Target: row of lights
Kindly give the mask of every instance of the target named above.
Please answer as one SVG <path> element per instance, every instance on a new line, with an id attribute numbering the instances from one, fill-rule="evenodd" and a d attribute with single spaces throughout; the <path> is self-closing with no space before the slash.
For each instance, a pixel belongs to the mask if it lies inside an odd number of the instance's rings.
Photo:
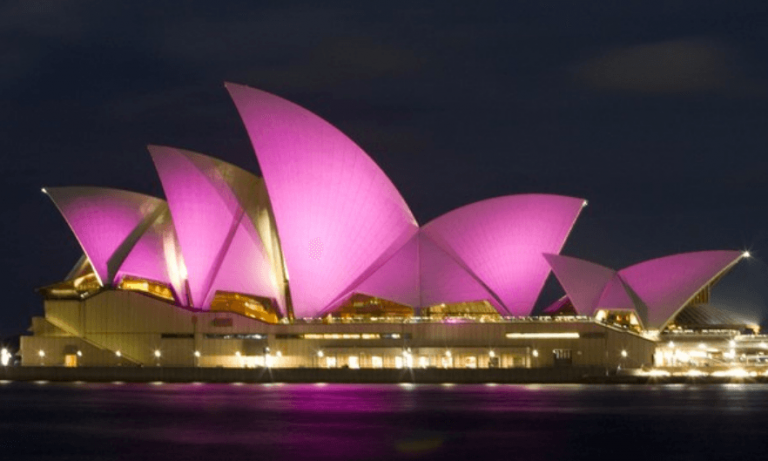
<path id="1" fill-rule="evenodd" d="M 5 367 L 10 359 L 10 355 L 7 349 L 4 348 L 0 353 L 0 363 Z M 160 359 L 162 355 L 161 350 L 154 350 L 154 356 L 156 359 Z M 407 358 L 412 358 L 411 350 L 406 350 L 403 355 Z M 532 352 L 532 356 L 535 358 L 539 357 L 539 352 L 535 348 Z M 45 350 L 41 350 L 37 353 L 42 360 L 45 356 Z M 322 350 L 318 350 L 316 355 L 320 358 L 324 358 L 324 353 Z M 622 350 L 620 355 L 625 359 L 628 355 L 627 350 Z M 490 350 L 488 355 L 492 358 L 496 357 L 496 354 L 494 350 Z M 119 350 L 114 353 L 117 358 L 122 358 L 122 352 Z M 449 358 L 453 356 L 450 350 L 446 350 L 445 356 Z M 194 355 L 197 359 L 201 357 L 200 351 L 194 351 Z M 241 351 L 236 351 L 234 356 L 241 358 L 242 356 Z M 275 354 L 276 357 L 282 357 L 281 351 L 277 351 Z M 82 357 L 82 352 L 78 350 L 76 354 L 78 357 Z M 702 342 L 699 346 L 701 348 L 707 348 Z M 670 341 L 669 346 L 674 348 L 674 343 Z M 267 356 L 271 357 L 268 350 L 267 348 Z"/>
<path id="2" fill-rule="evenodd" d="M 40 358 L 44 358 L 46 354 L 44 350 L 40 350 L 38 351 L 38 355 Z M 78 357 L 82 357 L 83 354 L 82 353 L 79 349 L 76 353 L 76 354 Z M 5 354 L 7 353 L 7 349 L 3 349 L 0 353 Z"/>
<path id="3" fill-rule="evenodd" d="M 412 354 L 409 350 L 405 350 L 403 354 L 406 360 L 412 359 Z M 489 358 L 495 358 L 496 354 L 494 350 L 490 350 L 488 354 Z M 323 358 L 325 355 L 322 350 L 318 350 L 317 353 L 318 358 Z M 445 356 L 449 358 L 452 357 L 452 352 L 446 349 Z M 538 357 L 539 355 L 538 350 L 533 350 L 532 353 L 533 357 Z M 622 356 L 626 357 L 626 351 L 622 351 Z M 279 357 L 279 351 L 278 354 Z"/>
<path id="4" fill-rule="evenodd" d="M 736 341 L 731 339 L 728 343 L 730 348 L 735 348 L 736 346 Z M 703 342 L 698 344 L 698 348 L 701 349 L 707 349 L 708 346 L 704 343 Z M 759 347 L 764 349 L 768 348 L 768 343 L 764 342 L 760 342 Z M 674 342 L 669 340 L 668 347 L 674 349 L 676 346 Z"/>
<path id="5" fill-rule="evenodd" d="M 737 355 L 737 340 L 732 339 L 728 341 L 729 348 L 727 352 L 723 352 L 723 357 L 732 360 L 736 359 Z M 668 341 L 668 348 L 673 350 L 674 359 L 678 361 L 678 353 L 681 360 L 684 362 L 688 360 L 688 355 L 685 351 L 685 349 L 676 349 L 675 343 L 672 341 Z M 695 347 L 700 350 L 697 354 L 706 354 L 699 357 L 705 357 L 709 347 L 706 343 L 702 342 Z M 768 349 L 768 344 L 765 342 L 760 342 L 758 346 L 762 349 Z M 748 348 L 750 347 L 754 347 L 754 345 L 747 342 L 744 346 Z M 690 352 L 691 356 L 693 356 L 695 352 Z M 718 346 L 713 346 L 716 351 Z M 742 354 L 742 358 L 746 355 Z"/>
<path id="6" fill-rule="evenodd" d="M 8 350 L 4 348 L 0 353 L 0 362 L 3 366 L 7 365 L 7 361 L 9 361 L 11 355 Z M 159 359 L 162 355 L 161 350 L 155 350 L 153 354 L 155 358 Z M 41 359 L 45 357 L 46 354 L 44 350 L 39 350 L 38 355 Z M 118 359 L 122 357 L 122 352 L 119 350 L 115 351 L 115 355 Z M 201 358 L 201 352 L 196 350 L 193 354 L 196 358 Z M 278 357 L 282 357 L 281 351 L 277 351 L 275 355 Z M 82 357 L 82 352 L 78 350 L 76 354 L 78 357 Z M 236 357 L 241 357 L 240 351 L 236 351 L 235 354 Z M 323 356 L 322 351 L 318 352 L 318 354 L 321 358 Z"/>
<path id="7" fill-rule="evenodd" d="M 318 350 L 316 355 L 320 358 L 323 358 L 325 354 L 322 350 Z M 492 349 L 490 352 L 489 350 L 489 357 L 493 358 L 497 355 L 495 353 Z M 405 356 L 412 356 L 410 350 L 406 350 L 403 354 Z M 450 350 L 446 350 L 445 354 L 448 358 L 452 356 L 452 354 Z M 534 356 L 538 356 L 538 351 L 533 350 Z M 280 352 L 277 352 L 278 356 L 280 356 Z"/>

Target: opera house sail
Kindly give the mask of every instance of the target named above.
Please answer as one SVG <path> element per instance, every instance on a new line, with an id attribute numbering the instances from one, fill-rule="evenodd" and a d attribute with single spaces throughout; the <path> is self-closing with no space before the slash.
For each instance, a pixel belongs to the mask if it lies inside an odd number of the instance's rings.
<path id="1" fill-rule="evenodd" d="M 657 259 L 618 271 L 559 254 L 586 201 L 578 198 L 544 194 L 507 195 L 465 205 L 420 226 L 395 185 L 363 149 L 329 123 L 302 107 L 269 93 L 241 85 L 226 84 L 251 141 L 263 178 L 214 157 L 174 147 L 148 146 L 165 199 L 126 191 L 89 187 L 44 188 L 72 230 L 85 255 L 64 281 L 42 288 L 46 315 L 33 318 L 32 335 L 21 339 L 25 365 L 152 365 L 214 367 L 403 368 L 528 368 L 562 366 L 650 365 L 654 360 L 655 341 L 643 334 L 643 329 L 664 329 L 682 308 L 703 297 L 713 282 L 742 257 L 740 252 L 703 252 Z M 566 291 L 570 314 L 532 315 L 551 270 Z M 605 313 L 632 312 L 637 329 L 604 321 Z"/>

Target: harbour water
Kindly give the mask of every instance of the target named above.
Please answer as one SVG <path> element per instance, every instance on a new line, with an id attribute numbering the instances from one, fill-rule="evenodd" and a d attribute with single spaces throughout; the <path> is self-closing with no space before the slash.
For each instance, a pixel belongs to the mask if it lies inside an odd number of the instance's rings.
<path id="1" fill-rule="evenodd" d="M 280 460 L 313 459 L 342 460 L 433 459 L 450 460 L 507 459 L 513 460 L 640 459 L 761 459 L 768 450 L 768 385 L 735 383 L 720 385 L 363 385 L 319 384 L 67 384 L 6 382 L 0 385 L 0 459 L 17 460 L 240 460 Z"/>

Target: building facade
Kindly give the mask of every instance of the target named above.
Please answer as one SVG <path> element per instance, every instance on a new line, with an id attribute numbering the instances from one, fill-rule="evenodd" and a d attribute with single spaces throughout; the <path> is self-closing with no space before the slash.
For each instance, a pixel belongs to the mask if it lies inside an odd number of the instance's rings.
<path id="1" fill-rule="evenodd" d="M 45 300 L 45 315 L 32 319 L 32 335 L 21 339 L 24 366 L 135 366 L 313 368 L 525 368 L 591 366 L 611 368 L 642 368 L 669 361 L 654 352 L 661 335 L 682 328 L 675 320 L 684 309 L 706 304 L 710 288 L 746 254 L 729 250 L 689 253 L 652 260 L 618 271 L 559 254 L 586 201 L 578 198 L 543 194 L 508 195 L 463 206 L 420 226 L 394 185 L 362 149 L 326 121 L 289 101 L 256 89 L 230 84 L 226 86 L 241 116 L 259 162 L 263 178 L 212 157 L 172 147 L 149 146 L 166 199 L 120 190 L 92 187 L 43 188 L 65 218 L 83 251 L 83 256 L 64 280 L 40 290 Z M 542 316 L 530 317 L 549 272 L 554 271 L 567 295 Z"/>
<path id="2" fill-rule="evenodd" d="M 195 311 L 180 309 L 164 301 L 134 291 L 106 290 L 82 300 L 48 300 L 45 304 L 45 316 L 33 318 L 32 336 L 21 338 L 25 366 L 138 366 L 316 368 L 519 368 L 588 366 L 636 368 L 653 364 L 655 343 L 639 334 L 621 327 L 598 323 L 589 317 L 577 316 L 502 318 L 488 321 L 438 320 L 416 317 L 394 320 L 390 318 L 346 319 L 335 317 L 271 324 L 233 312 Z"/>

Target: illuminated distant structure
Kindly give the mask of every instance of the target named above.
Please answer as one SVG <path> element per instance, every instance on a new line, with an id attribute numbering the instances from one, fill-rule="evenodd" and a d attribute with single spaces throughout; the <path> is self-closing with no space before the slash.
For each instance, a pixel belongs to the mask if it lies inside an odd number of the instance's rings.
<path id="1" fill-rule="evenodd" d="M 509 195 L 465 205 L 419 227 L 404 199 L 386 175 L 363 150 L 332 125 L 303 108 L 271 94 L 241 85 L 226 85 L 243 120 L 261 168 L 263 178 L 215 158 L 173 147 L 149 146 L 166 199 L 126 191 L 93 187 L 43 188 L 60 211 L 85 253 L 64 281 L 42 288 L 46 316 L 32 318 L 32 336 L 22 338 L 21 351 L 25 366 L 42 363 L 42 355 L 33 360 L 36 351 L 46 350 L 45 365 L 83 366 L 80 356 L 87 355 L 89 366 L 135 365 L 252 367 L 445 368 L 485 368 L 570 366 L 639 367 L 653 363 L 656 342 L 643 334 L 643 329 L 666 327 L 672 315 L 707 288 L 742 256 L 732 252 L 708 252 L 664 258 L 618 271 L 558 255 L 586 201 L 578 198 L 540 194 Z M 568 294 L 572 311 L 567 315 L 529 317 L 552 267 Z M 603 320 L 602 311 L 614 316 L 625 311 L 637 317 L 636 329 Z M 659 277 L 659 268 L 685 277 Z"/>
<path id="2" fill-rule="evenodd" d="M 567 310 L 570 315 L 589 315 L 599 322 L 620 326 L 643 334 L 656 340 L 659 346 L 654 358 L 655 365 L 679 367 L 702 366 L 768 365 L 768 350 L 765 337 L 758 335 L 760 328 L 756 323 L 710 304 L 711 291 L 714 285 L 741 260 L 750 257 L 749 252 L 731 251 L 703 251 L 677 254 L 642 262 L 618 271 L 590 262 L 562 255 L 549 254 L 545 256 L 558 280 L 567 294 L 543 312 L 550 313 Z"/>
<path id="3" fill-rule="evenodd" d="M 544 256 L 564 289 L 576 312 L 601 318 L 624 316 L 629 323 L 643 329 L 660 331 L 668 327 L 674 327 L 674 318 L 685 308 L 709 303 L 711 287 L 748 253 L 737 251 L 703 251 L 668 256 L 643 262 L 618 271 L 612 270 L 594 263 L 566 256 L 550 254 Z"/>

